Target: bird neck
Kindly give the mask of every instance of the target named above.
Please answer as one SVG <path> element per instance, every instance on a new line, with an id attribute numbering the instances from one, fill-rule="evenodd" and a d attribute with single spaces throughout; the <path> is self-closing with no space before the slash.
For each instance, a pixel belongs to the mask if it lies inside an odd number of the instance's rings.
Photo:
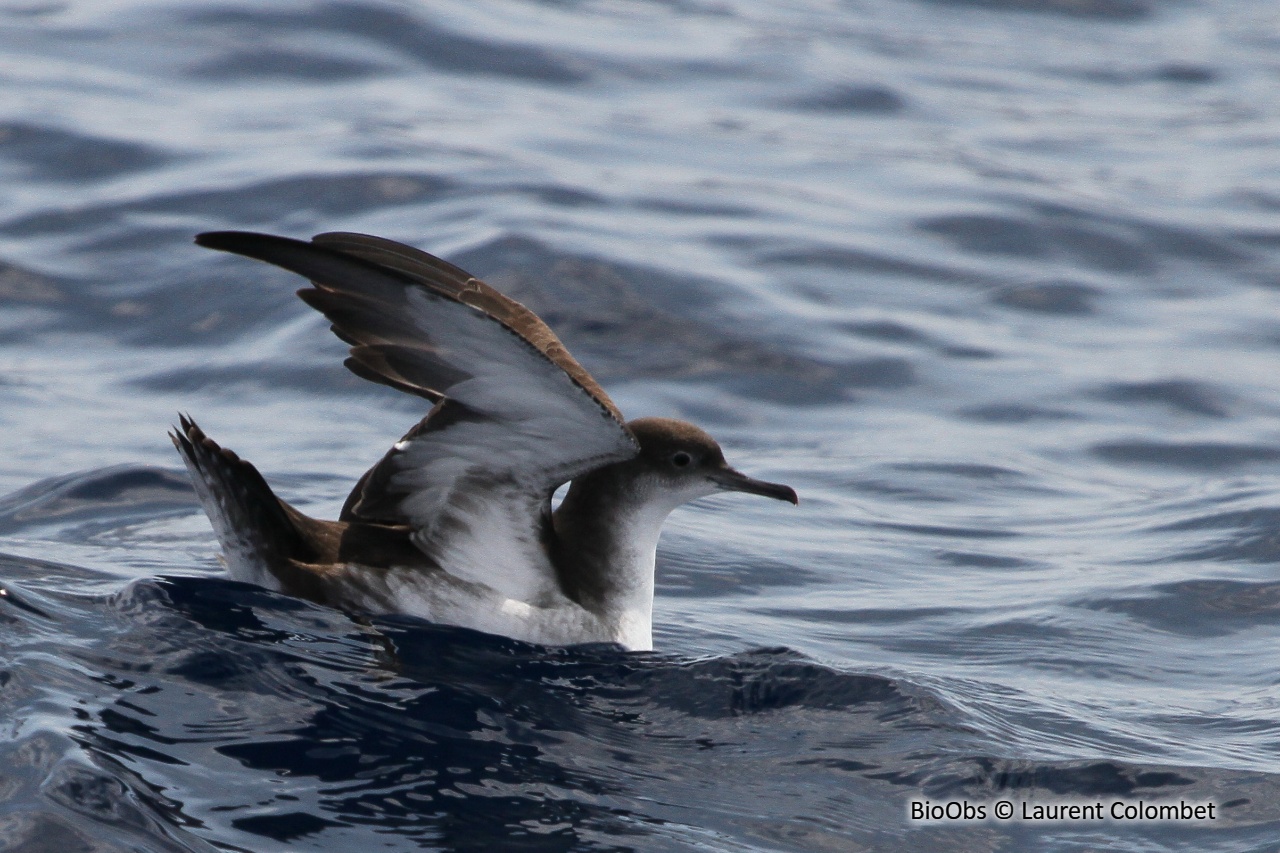
<path id="1" fill-rule="evenodd" d="M 553 518 L 555 536 L 553 559 L 562 589 L 570 597 L 602 619 L 616 641 L 632 649 L 652 648 L 652 613 L 656 548 L 664 520 L 680 501 L 666 497 L 637 478 L 628 462 L 610 465 L 574 480 Z"/>

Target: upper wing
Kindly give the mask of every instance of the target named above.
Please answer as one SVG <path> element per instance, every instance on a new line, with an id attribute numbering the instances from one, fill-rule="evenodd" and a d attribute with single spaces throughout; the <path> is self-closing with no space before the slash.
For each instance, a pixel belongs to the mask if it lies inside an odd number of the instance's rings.
<path id="1" fill-rule="evenodd" d="M 617 408 L 590 375 L 570 356 L 554 333 L 530 311 L 452 264 L 395 242 L 356 234 L 322 234 L 310 243 L 248 232 L 214 232 L 198 235 L 198 244 L 263 260 L 310 278 L 314 285 L 298 295 L 329 318 L 335 333 L 352 346 L 346 364 L 355 374 L 437 402 L 430 415 L 398 443 L 359 484 L 345 512 L 357 518 L 412 525 L 415 542 L 456 575 L 496 587 L 525 601 L 536 597 L 554 578 L 521 574 L 520 566 L 548 564 L 540 542 L 551 492 L 562 483 L 605 464 L 633 457 L 638 449 Z"/>

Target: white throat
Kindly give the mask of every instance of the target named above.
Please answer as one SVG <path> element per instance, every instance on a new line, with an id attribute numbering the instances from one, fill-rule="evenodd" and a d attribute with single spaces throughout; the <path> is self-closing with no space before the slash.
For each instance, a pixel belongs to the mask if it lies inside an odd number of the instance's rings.
<path id="1" fill-rule="evenodd" d="M 675 491 L 650 492 L 630 505 L 613 520 L 614 530 L 613 536 L 614 552 L 611 556 L 609 571 L 616 585 L 614 593 L 606 603 L 604 616 L 614 633 L 613 640 L 633 650 L 652 650 L 652 616 L 655 585 L 656 551 L 664 522 L 674 509 L 686 502 L 715 490 L 708 488 L 698 494 Z"/>

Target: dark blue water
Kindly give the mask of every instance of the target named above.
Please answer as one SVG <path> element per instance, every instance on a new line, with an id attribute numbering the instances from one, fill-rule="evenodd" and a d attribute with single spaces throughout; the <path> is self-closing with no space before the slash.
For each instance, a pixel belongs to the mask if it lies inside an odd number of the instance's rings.
<path id="1" fill-rule="evenodd" d="M 0 645 L 0 849 L 20 851 L 1022 851 L 1275 851 L 1280 838 L 1280 197 L 1279 14 L 1264 0 L 942 0 L 376 3 L 14 2 L 0 4 Z M 744 471 L 798 488 L 799 509 L 727 495 L 673 514 L 659 553 L 654 654 L 546 649 L 395 617 L 359 618 L 229 581 L 165 432 L 181 410 L 259 467 L 282 495 L 312 514 L 333 516 L 356 477 L 423 413 L 417 401 L 351 377 L 323 321 L 297 300 L 292 276 L 193 247 L 194 232 L 239 227 L 305 237 L 323 230 L 361 230 L 409 242 L 453 260 L 538 310 L 629 416 L 677 415 L 707 427 Z M 1213 803 L 1214 820 L 912 820 L 910 802 L 938 804 Z"/>

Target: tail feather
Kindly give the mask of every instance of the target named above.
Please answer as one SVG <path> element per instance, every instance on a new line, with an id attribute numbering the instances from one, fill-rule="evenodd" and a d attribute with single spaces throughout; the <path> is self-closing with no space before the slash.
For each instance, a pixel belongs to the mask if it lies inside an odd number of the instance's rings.
<path id="1" fill-rule="evenodd" d="M 180 415 L 180 426 L 169 434 L 190 473 L 196 492 L 224 550 L 228 570 L 233 578 L 279 590 L 282 586 L 272 570 L 306 550 L 304 539 L 291 519 L 285 505 L 272 492 L 265 480 L 253 465 L 212 441 L 187 415 Z"/>

